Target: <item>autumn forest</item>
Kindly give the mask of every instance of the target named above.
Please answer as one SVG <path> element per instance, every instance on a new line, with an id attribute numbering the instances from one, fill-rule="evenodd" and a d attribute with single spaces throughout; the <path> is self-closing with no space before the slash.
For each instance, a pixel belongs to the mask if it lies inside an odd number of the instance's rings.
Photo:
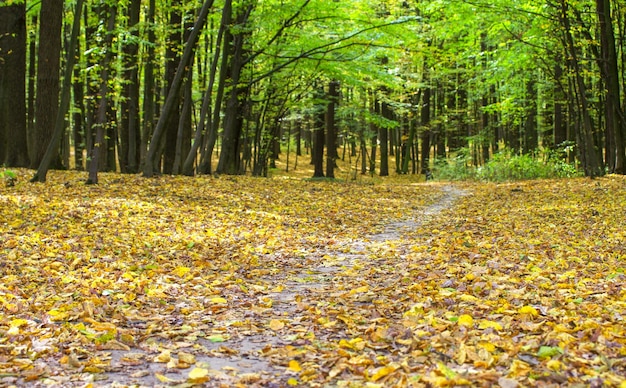
<path id="1" fill-rule="evenodd" d="M 626 4 L 621 0 L 350 0 L 39 0 L 0 0 L 0 386 L 121 387 L 125 386 L 228 387 L 626 387 L 626 129 L 624 80 L 626 76 Z"/>

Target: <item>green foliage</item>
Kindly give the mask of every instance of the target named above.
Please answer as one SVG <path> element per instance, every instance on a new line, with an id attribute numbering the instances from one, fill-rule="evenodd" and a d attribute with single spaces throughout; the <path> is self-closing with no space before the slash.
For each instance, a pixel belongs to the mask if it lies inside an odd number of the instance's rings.
<path id="1" fill-rule="evenodd" d="M 507 181 L 572 177 L 580 175 L 575 166 L 567 162 L 556 152 L 538 152 L 534 154 L 514 155 L 508 149 L 494 155 L 485 165 L 477 167 L 471 166 L 471 156 L 468 149 L 461 149 L 454 158 L 436 163 L 434 170 L 435 177 L 440 180 L 475 180 L 500 182 Z"/>
<path id="2" fill-rule="evenodd" d="M 0 172 L 0 178 L 4 179 L 5 183 L 7 187 L 11 187 L 14 186 L 17 180 L 17 174 L 11 170 L 7 170 L 5 169 L 4 171 Z"/>

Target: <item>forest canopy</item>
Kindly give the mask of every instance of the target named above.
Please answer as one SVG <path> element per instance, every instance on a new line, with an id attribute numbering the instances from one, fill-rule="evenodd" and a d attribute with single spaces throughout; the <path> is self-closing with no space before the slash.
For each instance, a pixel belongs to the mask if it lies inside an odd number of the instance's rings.
<path id="1" fill-rule="evenodd" d="M 624 46 L 624 3 L 618 0 L 492 1 L 436 1 L 208 0 L 204 2 L 149 0 L 44 0 L 40 2 L 5 1 L 0 6 L 0 159 L 5 166 L 38 169 L 33 180 L 44 181 L 49 168 L 89 170 L 88 182 L 96 184 L 98 171 L 153 174 L 250 174 L 264 177 L 284 150 L 310 155 L 315 177 L 333 177 L 340 146 L 359 159 L 356 169 L 365 174 L 429 174 L 438 167 L 461 163 L 465 169 L 484 166 L 497 155 L 522 156 L 567 163 L 589 176 L 624 172 L 624 119 L 623 104 Z"/>

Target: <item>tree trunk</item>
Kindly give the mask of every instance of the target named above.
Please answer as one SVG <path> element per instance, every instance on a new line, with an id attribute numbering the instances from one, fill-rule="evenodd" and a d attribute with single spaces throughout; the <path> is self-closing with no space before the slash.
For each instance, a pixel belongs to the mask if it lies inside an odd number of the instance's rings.
<path id="1" fill-rule="evenodd" d="M 601 176 L 604 174 L 593 138 L 593 124 L 589 109 L 589 104 L 587 98 L 587 88 L 584 81 L 578 58 L 578 53 L 574 43 L 571 28 L 568 12 L 568 5 L 566 0 L 560 0 L 560 12 L 559 19 L 564 29 L 564 37 L 569 56 L 569 65 L 574 80 L 573 82 L 579 115 L 579 123 L 576 127 L 577 132 L 576 136 L 580 159 L 586 176 L 592 177 Z"/>
<path id="2" fill-rule="evenodd" d="M 246 106 L 248 87 L 240 85 L 240 80 L 246 59 L 246 54 L 244 46 L 247 34 L 242 27 L 246 25 L 253 9 L 254 4 L 249 4 L 247 7 L 239 12 L 235 19 L 235 26 L 238 26 L 237 30 L 231 29 L 226 30 L 226 34 L 233 36 L 226 41 L 232 41 L 229 54 L 230 62 L 228 68 L 227 85 L 230 89 L 228 95 L 224 112 L 224 121 L 222 143 L 220 156 L 216 172 L 219 174 L 236 175 L 241 173 L 241 167 L 240 144 L 243 126 L 243 112 Z"/>
<path id="3" fill-rule="evenodd" d="M 428 178 L 431 174 L 429 165 L 430 159 L 431 138 L 430 121 L 431 88 L 428 85 L 423 89 L 422 96 L 422 102 L 420 115 L 421 119 L 420 123 L 422 127 L 421 141 L 421 171 L 420 173 Z M 428 82 L 427 78 L 424 82 Z"/>
<path id="4" fill-rule="evenodd" d="M 177 103 L 180 90 L 182 84 L 185 66 L 189 64 L 193 55 L 199 35 L 204 26 L 209 11 L 213 3 L 213 0 L 206 0 L 199 14 L 191 34 L 185 45 L 185 48 L 181 60 L 171 87 L 168 94 L 160 116 L 153 134 L 146 156 L 143 169 L 143 174 L 146 178 L 154 176 L 155 158 L 159 149 L 159 144 L 164 133 L 168 117 Z"/>
<path id="5" fill-rule="evenodd" d="M 26 99 L 26 13 L 24 1 L 7 5 L 0 6 L 0 162 L 10 167 L 27 167 L 29 164 L 27 138 Z"/>
<path id="6" fill-rule="evenodd" d="M 83 0 L 78 0 L 76 4 L 74 20 L 68 49 L 63 78 L 63 85 L 61 91 L 61 100 L 58 109 L 51 139 L 50 139 L 40 163 L 37 171 L 31 181 L 45 182 L 47 173 L 54 157 L 58 157 L 58 150 L 65 126 L 65 116 L 69 107 L 71 97 L 70 93 L 73 70 L 76 58 L 75 53 L 77 45 L 78 37 L 80 33 L 81 13 L 83 5 Z"/>
<path id="7" fill-rule="evenodd" d="M 624 141 L 625 126 L 624 113 L 621 107 L 620 95 L 619 72 L 617 61 L 617 54 L 615 44 L 615 39 L 611 14 L 611 4 L 610 0 L 596 0 L 596 8 L 598 16 L 600 28 L 601 52 L 601 65 L 602 69 L 601 74 L 604 80 L 605 94 L 605 108 L 604 112 L 606 129 L 606 136 L 610 138 L 610 142 L 613 148 L 607 154 L 614 156 L 608 161 L 610 172 L 622 174 L 626 173 L 625 159 L 626 153 Z"/>
<path id="8" fill-rule="evenodd" d="M 165 54 L 165 95 L 167 96 L 173 85 L 177 70 L 180 66 L 181 59 L 180 50 L 184 41 L 182 33 L 182 17 L 181 10 L 182 0 L 173 0 L 170 9 L 170 13 L 169 26 L 170 32 L 167 39 Z M 165 118 L 165 132 L 163 161 L 162 166 L 164 174 L 172 174 L 174 165 L 176 150 L 177 136 L 180 119 L 181 96 L 179 91 L 175 97 L 174 105 L 169 113 Z M 159 159 L 156 155 L 154 162 L 154 168 L 158 170 Z M 189 59 L 189 66 L 193 58 L 193 54 Z M 186 76 L 187 70 L 183 66 L 184 72 Z"/>
<path id="9" fill-rule="evenodd" d="M 325 106 L 319 103 L 316 108 L 317 112 L 314 113 L 313 141 L 312 154 L 312 160 L 314 167 L 314 173 L 313 178 L 319 178 L 324 177 L 323 160 L 324 153 L 325 133 L 324 126 L 325 128 Z M 320 87 L 317 93 L 317 99 L 323 99 L 324 95 L 323 87 Z"/>
<path id="10" fill-rule="evenodd" d="M 63 18 L 63 0 L 41 0 L 40 21 L 37 74 L 37 93 L 35 103 L 35 129 L 33 139 L 32 157 L 30 161 L 30 167 L 34 169 L 40 165 L 50 140 L 53 136 L 59 103 L 59 94 L 61 42 L 61 30 Z M 61 160 L 57 149 L 51 165 L 56 168 L 61 168 Z"/>
<path id="11" fill-rule="evenodd" d="M 148 59 L 144 68 L 144 83 L 143 106 L 143 120 L 141 134 L 140 154 L 139 158 L 140 162 L 140 168 L 143 170 L 148 162 L 147 158 L 148 148 L 148 140 L 152 137 L 155 125 L 156 115 L 156 105 L 155 100 L 156 92 L 154 76 L 154 65 L 156 36 L 155 31 L 156 27 L 155 20 L 155 0 L 149 0 L 148 13 L 146 17 L 146 23 L 148 26 L 147 38 L 148 42 L 146 49 Z"/>
<path id="12" fill-rule="evenodd" d="M 108 96 L 109 87 L 110 67 L 114 55 L 112 44 L 114 36 L 114 31 L 117 12 L 116 6 L 107 6 L 109 14 L 107 25 L 107 33 L 103 43 L 106 52 L 101 64 L 100 80 L 101 79 L 99 94 L 98 107 L 95 119 L 94 125 L 96 132 L 96 137 L 91 152 L 91 162 L 89 168 L 89 175 L 86 184 L 98 184 L 98 172 L 100 169 L 104 155 L 103 151 L 106 151 L 106 143 L 105 134 L 107 130 Z"/>
<path id="13" fill-rule="evenodd" d="M 389 133 L 389 129 L 386 122 L 385 125 L 381 127 L 379 132 L 380 136 L 380 146 L 381 162 L 380 167 L 379 176 L 389 176 Z M 381 108 L 381 112 L 382 117 L 389 121 L 393 119 L 393 115 L 392 111 L 389 106 L 385 101 L 380 104 Z"/>
<path id="14" fill-rule="evenodd" d="M 123 90 L 123 97 L 121 103 L 121 121 L 119 129 L 120 135 L 119 160 L 120 170 L 123 173 L 134 173 L 138 172 L 139 166 L 140 146 L 141 140 L 139 126 L 139 80 L 138 75 L 139 59 L 138 55 L 139 51 L 139 46 L 135 39 L 139 38 L 139 31 L 137 27 L 140 19 L 141 0 L 131 0 L 127 7 L 127 27 L 132 38 L 123 48 L 124 71 L 122 77 L 124 81 Z"/>
<path id="15" fill-rule="evenodd" d="M 329 101 L 327 106 L 326 125 L 326 148 L 327 152 L 326 157 L 326 178 L 334 178 L 334 170 L 337 156 L 336 147 L 336 127 L 335 112 L 339 97 L 339 81 L 331 81 L 329 84 L 329 92 L 328 90 Z"/>

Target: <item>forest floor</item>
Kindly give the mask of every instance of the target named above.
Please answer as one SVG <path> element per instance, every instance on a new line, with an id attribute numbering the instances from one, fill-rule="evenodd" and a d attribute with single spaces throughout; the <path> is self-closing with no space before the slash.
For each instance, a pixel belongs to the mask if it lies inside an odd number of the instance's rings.
<path id="1" fill-rule="evenodd" d="M 626 387 L 626 217 L 626 178 L 619 176 L 496 184 L 420 183 L 407 176 L 374 181 L 314 181 L 276 176 L 270 179 L 243 177 L 144 177 L 102 174 L 98 186 L 85 186 L 85 173 L 51 171 L 45 184 L 27 183 L 33 171 L 19 170 L 15 187 L 0 186 L 0 386 L 143 386 L 272 387 L 295 386 L 345 387 L 422 386 L 535 386 Z"/>

